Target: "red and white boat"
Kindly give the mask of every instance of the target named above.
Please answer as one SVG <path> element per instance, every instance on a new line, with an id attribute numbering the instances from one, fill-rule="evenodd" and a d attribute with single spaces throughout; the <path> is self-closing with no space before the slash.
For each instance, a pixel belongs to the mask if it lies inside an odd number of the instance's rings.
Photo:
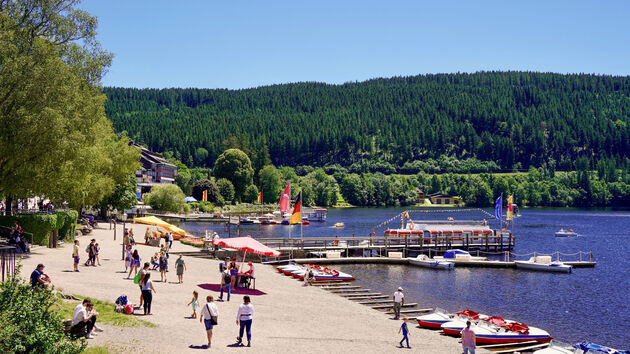
<path id="1" fill-rule="evenodd" d="M 315 281 L 333 280 L 352 281 L 354 280 L 354 277 L 349 274 L 325 267 L 317 265 L 311 264 L 300 265 L 296 264 L 291 265 L 277 266 L 278 271 L 286 275 L 290 275 L 301 280 L 304 280 L 304 275 L 308 273 L 309 270 L 313 270 Z"/>
<path id="2" fill-rule="evenodd" d="M 437 308 L 434 312 L 429 314 L 417 317 L 417 321 L 420 326 L 426 328 L 431 328 L 440 329 L 442 325 L 447 322 L 453 321 L 457 319 L 463 319 L 464 323 L 468 320 L 477 320 L 481 317 L 487 317 L 486 315 L 478 314 L 480 313 L 468 309 L 457 312 L 458 313 L 450 314 L 442 309 Z"/>
<path id="3" fill-rule="evenodd" d="M 477 343 L 482 344 L 502 344 L 535 341 L 543 343 L 548 342 L 552 339 L 551 335 L 547 332 L 541 329 L 534 327 L 530 327 L 524 324 L 509 320 L 505 320 L 497 316 L 493 316 L 480 320 L 474 321 L 470 328 L 474 331 Z M 458 320 L 458 321 L 447 322 L 442 325 L 443 332 L 448 335 L 459 336 L 466 325 L 465 321 Z"/>

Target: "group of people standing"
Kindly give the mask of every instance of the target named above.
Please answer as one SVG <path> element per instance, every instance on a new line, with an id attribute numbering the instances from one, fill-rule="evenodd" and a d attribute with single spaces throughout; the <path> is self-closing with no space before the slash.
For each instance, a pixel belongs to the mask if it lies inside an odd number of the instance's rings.
<path id="1" fill-rule="evenodd" d="M 219 270 L 221 274 L 221 284 L 219 300 L 222 300 L 224 291 L 228 292 L 227 293 L 227 301 L 231 300 L 230 299 L 231 290 L 235 287 L 237 279 L 239 275 L 239 267 L 236 262 L 236 258 L 230 259 L 230 257 L 226 257 L 225 262 L 219 263 Z M 254 277 L 254 265 L 250 260 L 248 263 L 249 269 L 242 274 L 249 277 Z"/>
<path id="2" fill-rule="evenodd" d="M 242 344 L 243 336 L 246 335 L 247 339 L 247 347 L 251 347 L 251 328 L 253 319 L 254 309 L 249 296 L 243 296 L 243 304 L 240 305 L 236 316 L 236 323 L 239 328 L 239 333 L 237 337 L 237 344 Z M 214 327 L 218 325 L 219 310 L 215 302 L 213 296 L 207 296 L 206 299 L 207 302 L 202 309 L 199 317 L 200 323 L 204 323 L 207 335 L 208 343 L 206 348 L 210 348 L 212 340 L 213 332 Z"/>
<path id="3" fill-rule="evenodd" d="M 86 253 L 88 253 L 88 259 L 84 265 L 87 266 L 96 266 L 96 265 L 100 266 L 100 257 L 99 259 L 100 248 L 98 243 L 96 243 L 95 239 L 91 239 L 90 243 L 86 248 Z M 78 266 L 80 261 L 80 253 L 79 249 L 80 241 L 76 239 L 74 242 L 72 255 L 74 271 L 79 272 Z"/>

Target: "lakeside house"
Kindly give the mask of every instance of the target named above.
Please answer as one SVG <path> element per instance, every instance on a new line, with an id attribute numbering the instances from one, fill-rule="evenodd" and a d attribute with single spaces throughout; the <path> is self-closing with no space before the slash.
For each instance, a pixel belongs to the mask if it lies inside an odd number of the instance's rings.
<path id="1" fill-rule="evenodd" d="M 136 180 L 139 191 L 137 190 L 138 199 L 141 199 L 141 195 L 149 192 L 153 186 L 161 184 L 173 184 L 177 175 L 177 167 L 163 158 L 160 154 L 153 152 L 142 146 L 132 142 L 129 144 L 141 150 L 141 155 L 140 159 L 141 167 L 136 172 Z"/>
<path id="2" fill-rule="evenodd" d="M 457 196 L 451 196 L 446 194 L 438 193 L 433 193 L 428 195 L 428 197 L 431 202 L 431 204 L 439 204 L 437 205 L 446 204 L 453 204 L 457 205 L 461 203 L 461 198 Z"/>

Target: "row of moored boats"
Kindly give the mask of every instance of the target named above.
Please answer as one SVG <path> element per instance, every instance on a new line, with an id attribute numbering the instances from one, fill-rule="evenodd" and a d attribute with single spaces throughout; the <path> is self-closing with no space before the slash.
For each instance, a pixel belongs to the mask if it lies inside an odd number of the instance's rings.
<path id="1" fill-rule="evenodd" d="M 309 272 L 312 270 L 314 281 L 351 281 L 355 279 L 352 275 L 322 266 L 315 264 L 290 264 L 277 267 L 278 271 L 286 275 L 292 276 L 301 280 L 308 276 Z"/>

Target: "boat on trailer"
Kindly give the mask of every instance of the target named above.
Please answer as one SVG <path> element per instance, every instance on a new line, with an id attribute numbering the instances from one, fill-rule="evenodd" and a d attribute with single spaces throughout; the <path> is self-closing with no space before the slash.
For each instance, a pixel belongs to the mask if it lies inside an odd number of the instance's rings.
<path id="1" fill-rule="evenodd" d="M 414 258 L 408 258 L 409 263 L 415 265 L 428 268 L 437 269 L 448 269 L 446 270 L 454 269 L 454 263 L 443 260 L 432 259 L 423 254 L 421 254 Z"/>
<path id="2" fill-rule="evenodd" d="M 538 256 L 534 257 L 530 257 L 530 259 L 526 261 L 515 261 L 516 267 L 523 269 L 540 271 L 555 272 L 571 273 L 573 269 L 572 265 L 568 265 L 558 261 L 552 261 L 550 256 Z"/>

